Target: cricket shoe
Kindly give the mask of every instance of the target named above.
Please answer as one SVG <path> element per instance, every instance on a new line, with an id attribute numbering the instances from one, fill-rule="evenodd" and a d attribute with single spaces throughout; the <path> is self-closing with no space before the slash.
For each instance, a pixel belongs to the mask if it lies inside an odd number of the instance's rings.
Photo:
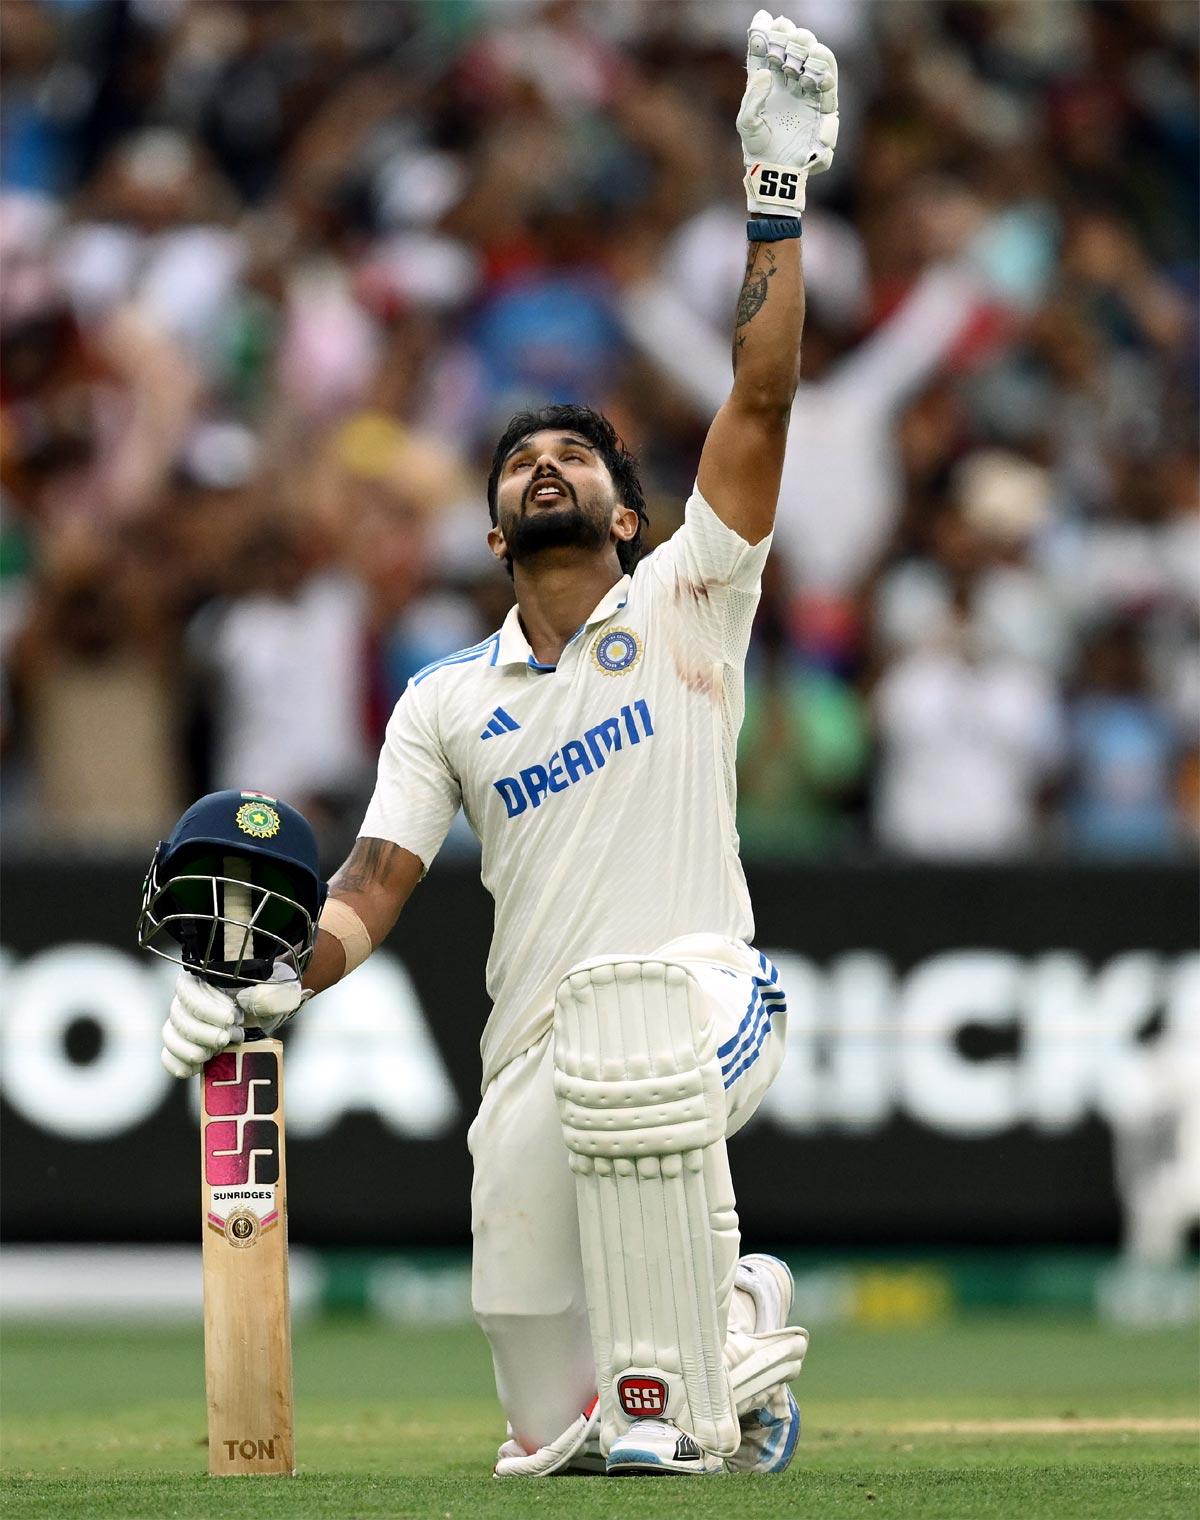
<path id="1" fill-rule="evenodd" d="M 794 1298 L 794 1280 L 788 1265 L 778 1258 L 764 1253 L 741 1256 L 737 1264 L 734 1287 L 748 1293 L 754 1303 L 756 1312 L 755 1334 L 782 1328 L 787 1325 Z"/>
<path id="2" fill-rule="evenodd" d="M 794 1455 L 801 1428 L 800 1411 L 789 1385 L 782 1383 L 771 1391 L 764 1404 L 741 1417 L 742 1442 L 737 1452 L 727 1461 L 730 1469 L 737 1472 L 781 1472 L 788 1466 Z M 777 1330 L 787 1325 L 794 1297 L 794 1281 L 790 1270 L 784 1262 L 770 1255 L 754 1254 L 739 1258 L 734 1285 L 749 1294 L 756 1309 L 755 1333 Z"/>
<path id="3" fill-rule="evenodd" d="M 680 1430 L 672 1420 L 643 1418 L 634 1421 L 626 1432 L 614 1442 L 607 1457 L 607 1476 L 715 1475 L 724 1472 L 724 1464 L 720 1459 L 705 1453 L 692 1436 Z"/>

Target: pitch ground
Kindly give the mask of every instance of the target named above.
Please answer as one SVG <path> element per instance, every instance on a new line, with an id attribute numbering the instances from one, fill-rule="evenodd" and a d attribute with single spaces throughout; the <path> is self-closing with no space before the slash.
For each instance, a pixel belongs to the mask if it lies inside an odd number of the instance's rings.
<path id="1" fill-rule="evenodd" d="M 977 1318 L 900 1332 L 820 1329 L 797 1389 L 806 1421 L 793 1469 L 779 1479 L 643 1480 L 567 1479 L 536 1484 L 495 1482 L 487 1474 L 502 1431 L 485 1345 L 475 1331 L 463 1327 L 422 1333 L 360 1321 L 329 1322 L 297 1329 L 298 1479 L 210 1479 L 206 1477 L 200 1331 L 11 1329 L 4 1334 L 1 1432 L 6 1514 L 48 1520 L 154 1520 L 399 1517 L 440 1520 L 669 1516 L 753 1520 L 854 1515 L 929 1520 L 1194 1520 L 1198 1508 L 1196 1342 L 1192 1333 L 1118 1331 L 1083 1322 L 1030 1316 Z"/>

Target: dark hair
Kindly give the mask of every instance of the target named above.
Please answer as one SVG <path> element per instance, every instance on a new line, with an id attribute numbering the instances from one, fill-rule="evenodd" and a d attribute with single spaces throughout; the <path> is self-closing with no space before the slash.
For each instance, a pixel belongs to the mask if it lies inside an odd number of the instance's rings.
<path id="1" fill-rule="evenodd" d="M 522 440 L 535 433 L 547 430 L 576 432 L 594 447 L 608 468 L 619 503 L 637 512 L 639 527 L 632 540 L 617 542 L 618 559 L 624 573 L 631 573 L 643 553 L 642 530 L 649 523 L 635 457 L 628 451 L 609 420 L 590 407 L 580 404 L 550 404 L 538 409 L 519 412 L 511 418 L 495 447 L 487 484 L 488 505 L 492 525 L 498 524 L 497 487 L 502 467 L 508 456 Z"/>

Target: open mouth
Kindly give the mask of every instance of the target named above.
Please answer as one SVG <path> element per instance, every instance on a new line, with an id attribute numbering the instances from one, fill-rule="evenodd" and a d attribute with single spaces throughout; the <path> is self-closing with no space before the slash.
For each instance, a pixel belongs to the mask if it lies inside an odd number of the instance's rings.
<path id="1" fill-rule="evenodd" d="M 568 489 L 563 481 L 547 478 L 534 483 L 527 492 L 525 503 L 527 507 L 535 505 L 541 506 L 571 499 Z"/>

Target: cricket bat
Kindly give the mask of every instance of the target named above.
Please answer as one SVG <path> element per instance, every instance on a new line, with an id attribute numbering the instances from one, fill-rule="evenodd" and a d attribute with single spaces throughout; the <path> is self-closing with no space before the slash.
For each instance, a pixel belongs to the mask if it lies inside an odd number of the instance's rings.
<path id="1" fill-rule="evenodd" d="M 276 1039 L 257 1039 L 226 1049 L 206 1063 L 202 1075 L 202 1176 L 204 1329 L 208 1424 L 209 1470 L 212 1475 L 294 1474 L 294 1413 L 288 1279 L 286 1186 L 282 1044 Z"/>

